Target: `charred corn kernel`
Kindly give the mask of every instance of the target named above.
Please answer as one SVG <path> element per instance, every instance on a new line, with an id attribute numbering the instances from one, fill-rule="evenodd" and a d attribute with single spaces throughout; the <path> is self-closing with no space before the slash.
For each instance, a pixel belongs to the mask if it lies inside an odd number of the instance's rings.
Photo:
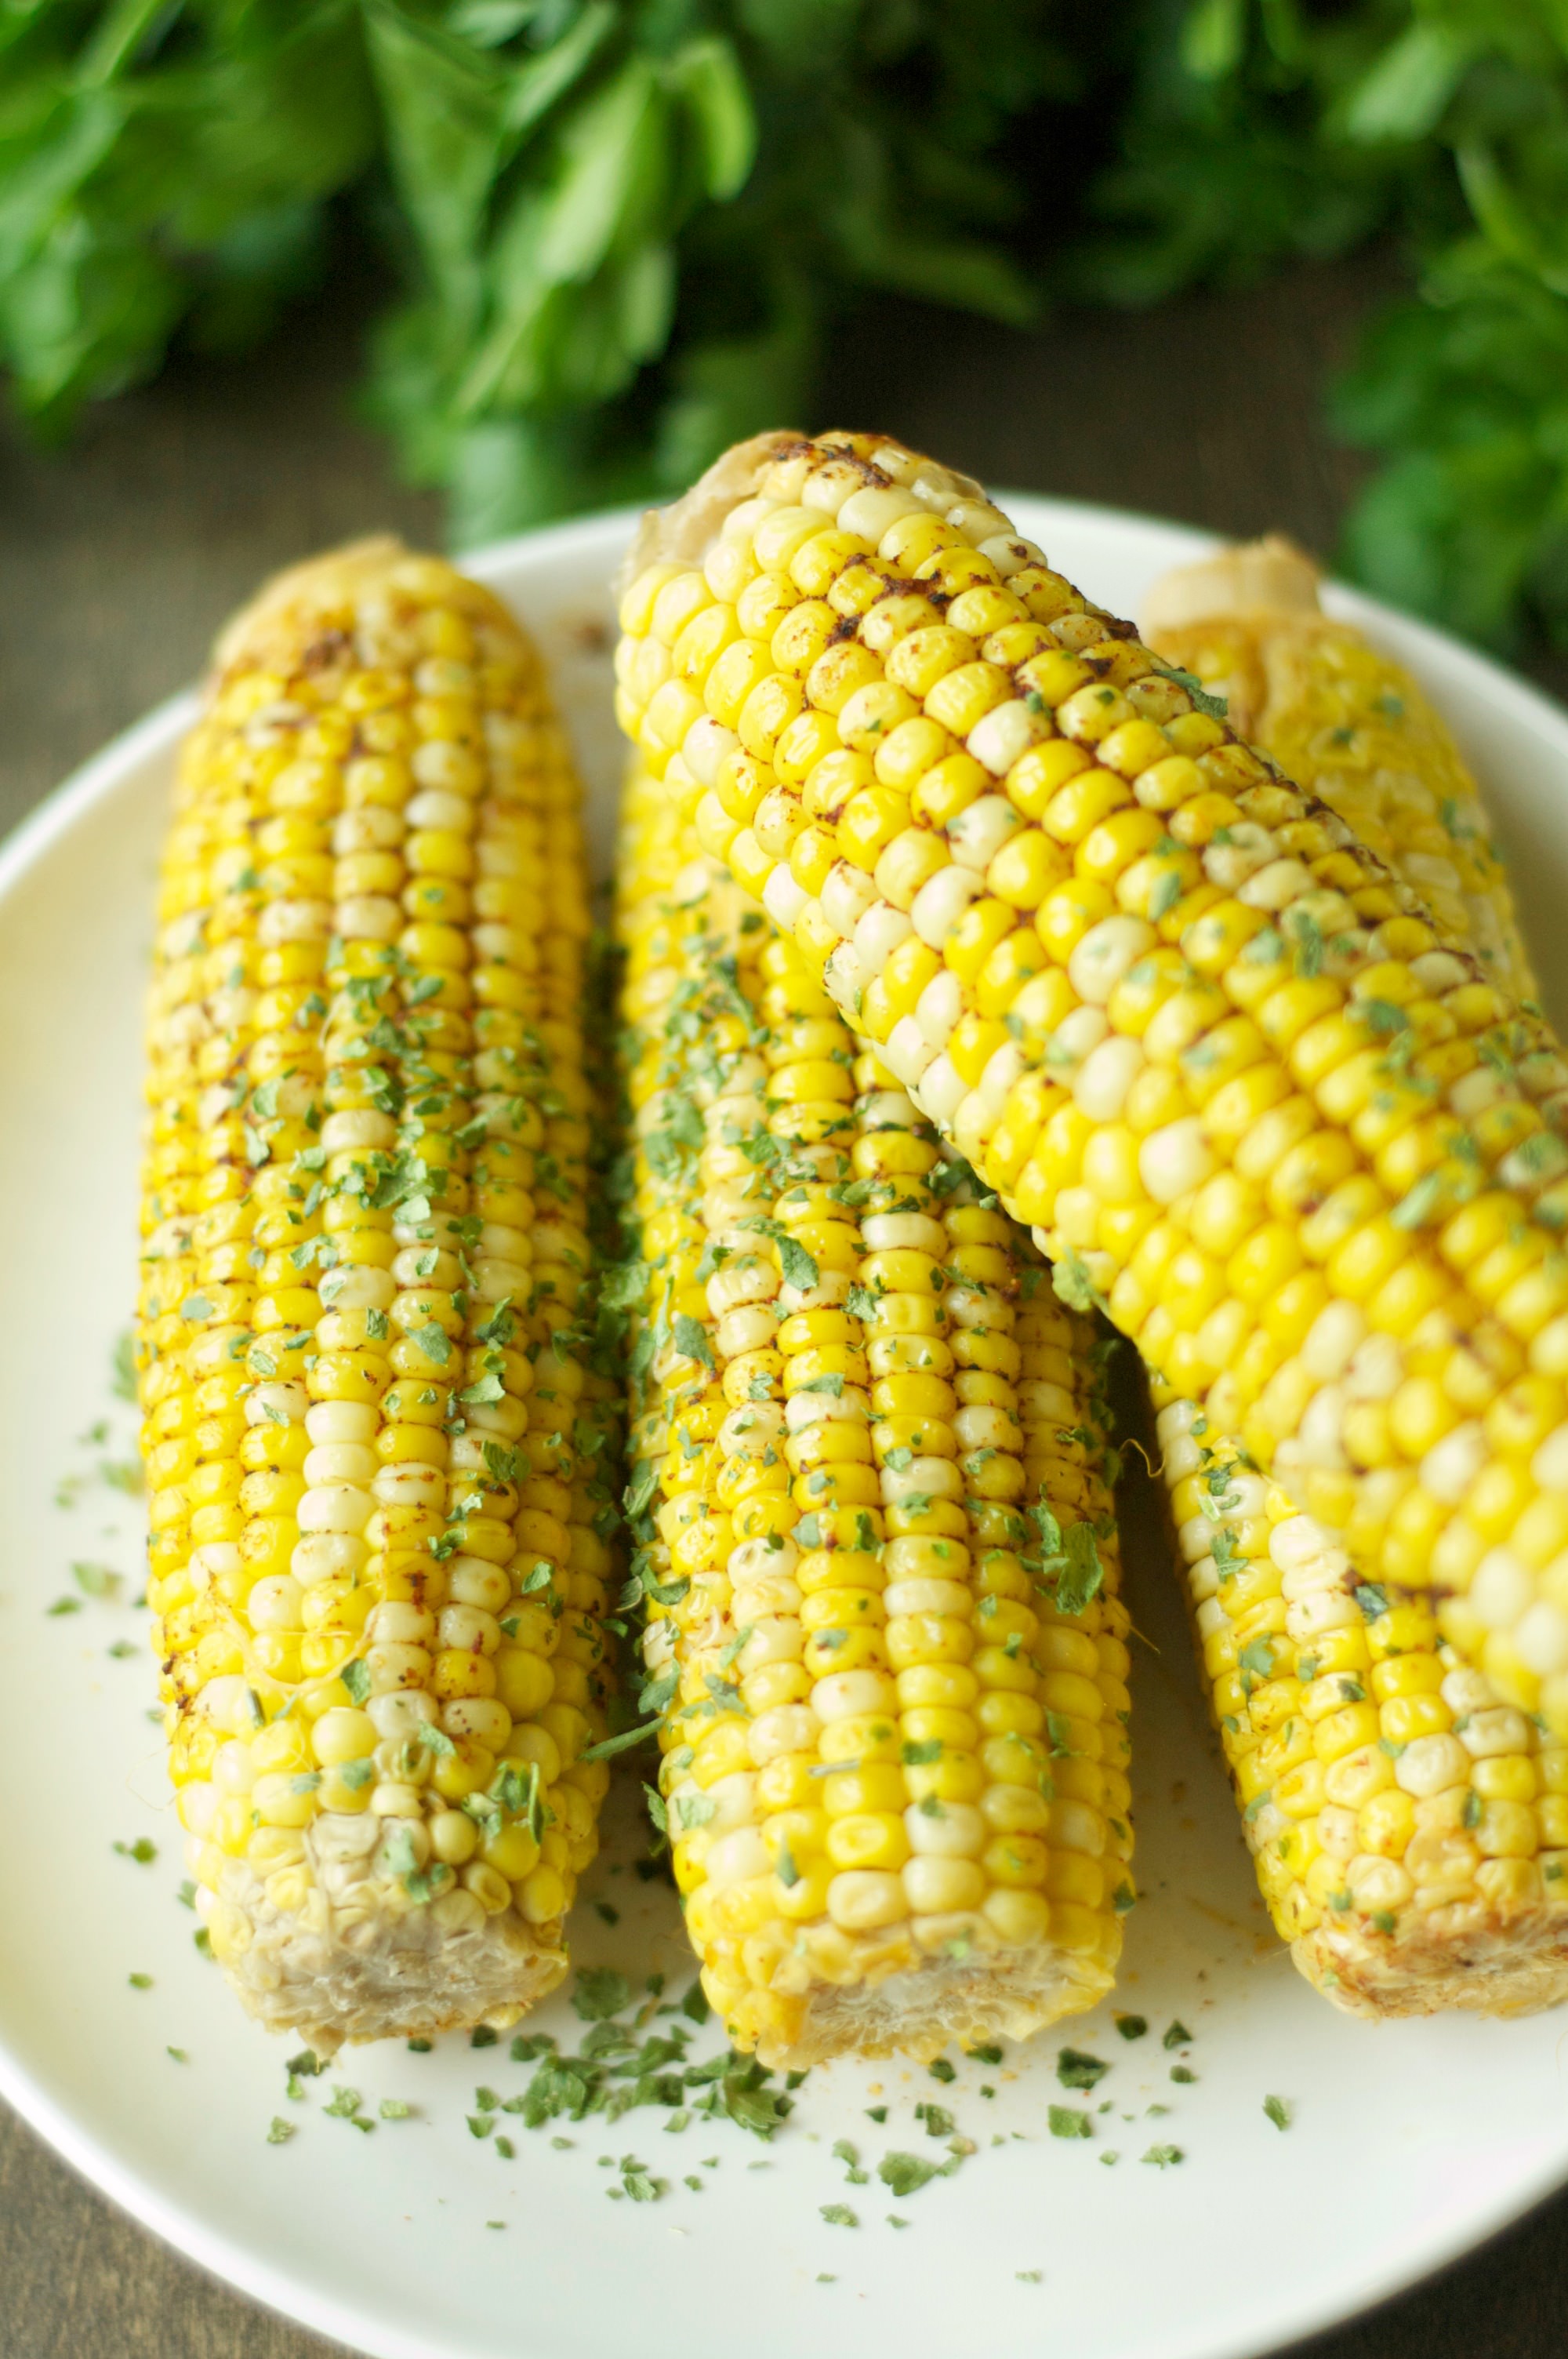
<path id="1" fill-rule="evenodd" d="M 1130 1891 L 1124 1780 L 1113 1825 L 1108 1781 L 1125 1770 L 1126 1626 L 1102 1454 L 1108 1428 L 1091 1331 L 1054 1299 L 1036 1256 L 979 1195 L 893 1075 L 849 1029 L 795 951 L 701 852 L 692 821 L 641 771 L 630 781 L 620 867 L 629 1098 L 636 1112 L 635 1216 L 646 1292 L 633 1312 L 641 1392 L 633 1407 L 649 1673 L 664 1689 L 662 1788 L 687 1919 L 708 1990 L 739 2042 L 782 2064 L 860 2048 L 933 2052 L 957 2028 L 1017 2031 L 1089 2004 L 1107 1987 Z M 1060 1857 L 1084 1855 L 1064 1944 L 1052 1938 L 1053 1774 L 1081 1766 L 1101 1782 L 1068 1802 Z M 912 934 L 883 972 L 903 1011 L 945 972 Z M 1001 1046 L 974 1027 L 957 1046 L 971 1064 Z M 915 647 L 900 676 L 916 679 L 931 650 Z"/>
<path id="2" fill-rule="evenodd" d="M 588 919 L 577 785 L 534 649 L 497 599 L 444 565 L 385 541 L 362 544 L 281 577 L 220 641 L 206 710 L 184 748 L 162 878 L 148 1033 L 148 1132 L 138 1350 L 175 1781 L 182 1821 L 199 1844 L 212 1944 L 251 2012 L 327 2052 L 342 2040 L 513 2018 L 562 1976 L 564 1882 L 540 1883 L 540 1842 L 568 1824 L 574 1866 L 592 1854 L 596 1764 L 572 1766 L 604 1721 L 602 1484 L 592 1456 L 613 1443 L 611 1383 L 571 1355 L 594 1280 L 589 1245 L 569 1212 L 587 1197 L 589 1093 L 583 1027 Z M 696 599 L 657 597 L 661 623 L 692 627 Z M 571 1695 L 571 1745 L 549 1732 Z"/>
<path id="3" fill-rule="evenodd" d="M 1155 1373 L 1160 1400 L 1197 1404 L 1379 1587 L 1433 1596 L 1444 1640 L 1557 1734 L 1568 1736 L 1568 1601 L 1524 1544 L 1542 1501 L 1568 1497 L 1568 1267 L 1562 1257 L 1568 1067 L 1539 1016 L 1507 995 L 1522 979 L 1505 920 L 1477 916 L 1497 880 L 1484 830 L 1463 859 L 1422 776 L 1437 733 L 1420 706 L 1341 647 L 1334 656 L 1351 748 L 1307 730 L 1312 777 L 1296 787 L 1193 698 L 1127 629 L 1098 616 L 1033 561 L 1005 574 L 1024 617 L 974 636 L 945 615 L 916 625 L 908 609 L 927 581 L 954 601 L 1002 581 L 983 538 L 995 517 L 945 473 L 885 438 L 856 437 L 852 470 L 832 444 L 761 439 L 697 495 L 706 527 L 741 548 L 799 512 L 860 543 L 844 565 L 860 586 L 822 690 L 775 669 L 751 692 L 771 730 L 806 709 L 843 721 L 842 683 L 892 682 L 985 775 L 953 809 L 901 771 L 911 821 L 865 861 L 827 818 L 841 856 L 816 893 L 751 843 L 726 855 L 850 1018 L 862 1018 L 892 1078 L 1033 1230 L 1078 1299 L 1104 1299 Z M 1358 842 L 1334 799 L 1406 798 L 1443 832 L 1416 903 Z M 662 776 L 670 766 L 654 707 L 671 654 L 652 622 L 628 629 L 622 717 Z M 1030 908 L 1002 890 L 1033 829 L 1070 870 Z M 1209 1226 L 1207 1184 L 1228 1174 L 1258 1192 L 1248 1211 L 1268 1250 Z M 1014 914 L 971 969 L 966 928 L 981 904 Z M 1461 1217 L 1479 1192 L 1502 1216 L 1484 1251 Z M 1032 1017 L 1036 940 L 1062 995 Z M 1140 1245 L 1159 1228 L 1178 1240 L 1158 1270 L 1135 1266 Z M 1525 1372 L 1542 1387 L 1516 1422 L 1498 1405 Z M 650 520 L 633 572 L 660 562 L 668 527 Z M 1021 946 L 983 1007 L 978 978 L 1019 937 Z M 874 499 L 897 488 L 914 504 L 889 527 Z M 678 764 L 665 790 L 679 810 L 690 802 Z M 1460 776 L 1454 800 L 1464 825 L 1476 807 Z M 1010 630 L 1040 630 L 1026 658 Z"/>

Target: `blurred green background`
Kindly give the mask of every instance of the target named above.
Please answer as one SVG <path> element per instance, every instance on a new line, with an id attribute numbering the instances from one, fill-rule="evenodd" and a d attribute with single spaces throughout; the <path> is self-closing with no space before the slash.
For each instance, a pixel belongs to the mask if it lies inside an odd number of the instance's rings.
<path id="1" fill-rule="evenodd" d="M 1326 396 L 1330 431 L 1371 458 L 1343 528 L 1342 568 L 1386 595 L 1507 652 L 1568 641 L 1568 0 L 1132 0 L 1094 10 L 1062 0 L 0 0 L 0 358 L 14 405 L 39 436 L 67 437 L 84 408 L 157 373 L 174 352 L 287 347 L 306 299 L 326 288 L 352 316 L 361 412 L 390 437 L 406 482 L 440 493 L 452 542 L 465 544 L 590 505 L 676 490 L 731 439 L 771 424 L 814 425 L 838 353 L 881 332 L 890 293 L 953 312 L 928 331 L 945 347 L 982 321 L 1043 330 L 1089 307 L 1152 308 L 1193 288 L 1232 289 L 1370 246 L 1387 287 Z"/>

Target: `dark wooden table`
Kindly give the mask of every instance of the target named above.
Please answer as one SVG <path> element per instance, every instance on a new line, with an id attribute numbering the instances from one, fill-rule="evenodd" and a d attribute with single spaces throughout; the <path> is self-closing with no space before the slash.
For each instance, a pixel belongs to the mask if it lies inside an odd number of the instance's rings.
<path id="1" fill-rule="evenodd" d="M 395 484 L 383 448 L 354 423 L 350 402 L 365 305 L 351 296 L 292 324 L 286 349 L 225 366 L 186 364 L 91 419 L 69 451 L 45 456 L 0 431 L 0 831 L 10 827 L 77 762 L 154 701 L 194 676 L 215 625 L 266 570 L 332 539 L 391 523 L 413 538 L 439 537 L 437 503 Z M 1377 262 L 1309 272 L 1252 295 L 1190 300 L 1152 315 L 1063 320 L 1027 338 L 892 308 L 844 342 L 821 411 L 828 423 L 884 425 L 995 481 L 1152 511 L 1236 534 L 1281 526 L 1318 550 L 1331 549 L 1356 463 L 1325 440 L 1318 419 L 1322 384 L 1389 280 Z M 320 2359 L 330 2346 L 212 2284 L 81 2184 L 17 2121 L 0 2109 L 0 2353 L 4 2359 Z M 1303 2346 L 1304 2359 L 1557 2359 L 1568 2328 L 1568 2195 L 1472 2259 L 1362 2322 Z M 1327 2244 L 1333 2221 L 1280 2218 L 1279 2234 Z M 1346 2202 L 1376 2203 L 1377 2189 L 1357 2185 L 1354 2150 L 1346 2153 Z M 1266 2251 L 1234 2255 L 1237 2269 L 1268 2270 Z M 1545 664 L 1540 675 L 1562 690 L 1568 669 Z"/>

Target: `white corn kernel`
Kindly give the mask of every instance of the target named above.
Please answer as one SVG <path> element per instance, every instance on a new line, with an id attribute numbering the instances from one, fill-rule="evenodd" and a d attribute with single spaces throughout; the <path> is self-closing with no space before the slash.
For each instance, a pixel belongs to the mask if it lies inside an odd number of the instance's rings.
<path id="1" fill-rule="evenodd" d="M 962 984 L 957 975 L 945 968 L 923 989 L 913 1013 L 934 1052 L 942 1050 L 966 1011 Z"/>
<path id="2" fill-rule="evenodd" d="M 875 904 L 875 886 L 868 873 L 841 859 L 834 864 L 823 885 L 819 897 L 825 918 L 840 935 L 855 938 L 857 950 L 860 947 L 858 938 L 859 922 Z"/>
<path id="3" fill-rule="evenodd" d="M 1487 1552 L 1476 1568 L 1468 1593 L 1468 1604 L 1485 1627 L 1506 1631 L 1518 1623 L 1534 1602 L 1535 1582 L 1525 1565 L 1505 1547 L 1496 1547 Z"/>
<path id="4" fill-rule="evenodd" d="M 311 1406 L 305 1418 L 307 1433 L 313 1443 L 345 1442 L 369 1442 L 374 1440 L 380 1420 L 377 1409 L 367 1405 L 344 1402 L 324 1402 Z"/>
<path id="5" fill-rule="evenodd" d="M 983 892 L 983 874 L 976 875 L 956 863 L 930 877 L 916 895 L 909 913 L 914 930 L 932 947 L 940 951 L 968 905 Z"/>
<path id="6" fill-rule="evenodd" d="M 939 1126 L 948 1127 L 968 1092 L 968 1087 L 944 1051 L 935 1056 L 921 1073 L 917 1087 L 918 1102 Z"/>
<path id="7" fill-rule="evenodd" d="M 787 934 L 792 931 L 798 917 L 811 898 L 786 865 L 781 863 L 774 867 L 764 886 L 762 896 L 763 905 L 780 929 Z"/>
<path id="8" fill-rule="evenodd" d="M 1303 895 L 1312 890 L 1315 880 L 1304 864 L 1291 857 L 1271 862 L 1253 875 L 1238 889 L 1237 897 L 1249 907 L 1274 913 L 1282 911 Z"/>
<path id="9" fill-rule="evenodd" d="M 1466 1782 L 1469 1773 L 1469 1758 L 1459 1740 L 1449 1733 L 1421 1736 L 1410 1741 L 1393 1763 L 1397 1785 L 1420 1800 Z"/>
<path id="10" fill-rule="evenodd" d="M 834 1923 L 847 1931 L 871 1930 L 900 1921 L 907 1911 L 903 1883 L 898 1875 L 869 1870 L 849 1870 L 833 1876 L 827 1890 L 827 1911 Z"/>
<path id="11" fill-rule="evenodd" d="M 373 1451 L 362 1443 L 332 1443 L 319 1446 L 308 1452 L 302 1471 L 303 1478 L 308 1487 L 327 1484 L 365 1484 L 374 1476 L 380 1462 Z"/>
<path id="12" fill-rule="evenodd" d="M 1539 1446 L 1532 1458 L 1530 1471 L 1535 1482 L 1544 1489 L 1568 1493 L 1568 1422 L 1551 1432 Z"/>
<path id="13" fill-rule="evenodd" d="M 979 497 L 962 498 L 947 510 L 945 520 L 963 536 L 965 540 L 977 547 L 982 538 L 1007 537 L 1014 531 L 1011 520 L 992 504 Z"/>
<path id="14" fill-rule="evenodd" d="M 741 748 L 738 734 L 707 713 L 690 724 L 682 742 L 682 756 L 695 781 L 705 789 L 713 789 L 725 759 Z"/>
<path id="15" fill-rule="evenodd" d="M 1073 951 L 1068 964 L 1068 979 L 1081 1000 L 1103 1007 L 1109 1000 L 1117 985 L 1137 960 L 1157 946 L 1158 937 L 1153 928 L 1143 920 L 1127 914 L 1106 918 L 1087 931 Z"/>
<path id="16" fill-rule="evenodd" d="M 884 486 L 869 485 L 851 493 L 839 508 L 837 520 L 839 528 L 877 547 L 894 524 L 907 515 L 922 513 L 923 503 L 899 484 Z"/>
<path id="17" fill-rule="evenodd" d="M 1044 553 L 1036 544 L 1019 537 L 996 535 L 979 543 L 979 553 L 989 559 L 1004 580 L 1029 566 L 1044 566 L 1047 562 Z"/>
<path id="18" fill-rule="evenodd" d="M 1023 822 L 1010 800 L 1004 795 L 988 795 L 968 805 L 948 822 L 946 832 L 955 862 L 982 879 L 999 851 Z"/>
<path id="19" fill-rule="evenodd" d="M 914 1088 L 937 1054 L 926 1038 L 915 1016 L 911 1013 L 899 1019 L 881 1051 L 881 1060 L 907 1087 Z"/>
<path id="20" fill-rule="evenodd" d="M 301 1496 L 295 1512 L 301 1534 L 322 1533 L 361 1534 L 371 1518 L 374 1503 L 369 1490 L 356 1485 L 340 1484 L 309 1489 Z"/>
<path id="21" fill-rule="evenodd" d="M 1490 1455 L 1483 1426 L 1474 1419 L 1454 1429 L 1428 1451 L 1420 1463 L 1419 1477 L 1423 1488 L 1443 1504 L 1457 1506 L 1485 1466 Z"/>
<path id="22" fill-rule="evenodd" d="M 1072 1082 L 1075 1102 L 1082 1113 L 1092 1122 L 1108 1124 L 1119 1121 L 1129 1092 L 1146 1060 L 1140 1041 L 1117 1036 L 1102 1038 L 1079 1066 Z"/>
<path id="23" fill-rule="evenodd" d="M 914 931 L 910 915 L 880 899 L 872 901 L 856 923 L 853 944 L 869 979 L 880 975 L 892 951 Z"/>
<path id="24" fill-rule="evenodd" d="M 297 1582 L 287 1574 L 268 1576 L 254 1583 L 246 1602 L 246 1612 L 254 1629 L 259 1632 L 290 1633 L 301 1629 L 301 1607 L 303 1593 Z"/>
<path id="25" fill-rule="evenodd" d="M 1347 1368 L 1367 1332 L 1367 1320 L 1357 1306 L 1345 1299 L 1330 1303 L 1319 1315 L 1301 1346 L 1300 1357 L 1306 1372 L 1326 1385 L 1339 1378 Z"/>
<path id="26" fill-rule="evenodd" d="M 1539 1677 L 1547 1677 L 1568 1669 L 1568 1619 L 1556 1605 L 1542 1598 L 1527 1611 L 1511 1635 L 1514 1648 L 1526 1668 Z"/>
<path id="27" fill-rule="evenodd" d="M 1174 1122 L 1148 1135 L 1139 1150 L 1139 1174 L 1148 1193 L 1156 1203 L 1171 1204 L 1191 1192 L 1213 1174 L 1217 1166 L 1198 1118 L 1193 1115 Z"/>

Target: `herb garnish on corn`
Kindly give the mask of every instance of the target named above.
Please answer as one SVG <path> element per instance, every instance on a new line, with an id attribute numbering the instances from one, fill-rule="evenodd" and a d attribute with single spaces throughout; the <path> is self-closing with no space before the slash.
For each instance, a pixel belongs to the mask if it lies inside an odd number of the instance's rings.
<path id="1" fill-rule="evenodd" d="M 795 951 L 697 847 L 660 788 L 643 775 L 630 788 L 621 874 L 641 1282 L 633 1489 L 653 1703 L 661 1713 L 662 1805 L 705 1988 L 738 2044 L 790 2067 L 849 2050 L 935 2053 L 952 2037 L 1021 2034 L 1095 2001 L 1109 1985 L 1129 1902 L 1125 1609 L 1120 1605 L 1093 1330 L 1054 1299 L 1043 1266 L 842 1018 Z"/>
<path id="2" fill-rule="evenodd" d="M 1287 539 L 1272 535 L 1162 576 L 1144 601 L 1141 625 L 1153 651 L 1226 698 L 1229 725 L 1321 799 L 1421 898 L 1448 938 L 1473 950 L 1488 973 L 1516 1000 L 1534 999 L 1535 988 L 1504 867 L 1479 791 L 1448 728 L 1408 672 L 1370 643 L 1353 623 L 1322 611 L 1317 568 Z"/>
<path id="3" fill-rule="evenodd" d="M 150 1585 L 178 1808 L 211 1945 L 252 2013 L 329 2052 L 340 2039 L 514 2017 L 565 1972 L 561 1919 L 593 1852 L 605 1767 L 579 1756 L 604 1725 L 602 1464 L 611 1386 L 584 1365 L 577 1327 L 590 1276 L 580 1215 L 589 1135 L 580 1025 L 587 914 L 576 779 L 531 646 L 498 600 L 439 562 L 378 540 L 280 576 L 222 636 L 203 715 L 185 747 L 162 877 L 151 1010 L 139 1364 L 152 1529 Z"/>
<path id="4" fill-rule="evenodd" d="M 1439 1638 L 1429 1596 L 1357 1580 L 1343 1554 L 1236 1457 L 1192 1403 L 1172 1402 L 1159 1417 L 1164 1470 L 1219 1729 L 1273 1919 L 1305 1972 L 1342 2005 L 1379 2015 L 1458 2006 L 1514 2012 L 1568 1995 L 1568 1755 Z M 1349 625 L 1317 610 L 1315 571 L 1289 544 L 1271 541 L 1223 553 L 1158 582 L 1145 604 L 1160 650 L 1227 695 L 1235 724 L 1328 801 L 1486 960 L 1498 983 L 1522 999 L 1534 991 L 1485 809 L 1452 740 L 1411 679 Z"/>
<path id="5" fill-rule="evenodd" d="M 732 451 L 676 508 L 649 517 L 628 566 L 619 668 L 622 720 L 715 853 L 765 903 L 901 1082 L 1042 1241 L 1065 1283 L 1105 1303 L 1154 1371 L 1160 1399 L 1198 1402 L 1373 1581 L 1427 1594 L 1463 1659 L 1568 1738 L 1568 1153 L 1560 1137 L 1568 1062 L 1324 803 L 1280 777 L 1119 622 L 1091 606 L 970 483 L 881 437 L 775 435 Z"/>

